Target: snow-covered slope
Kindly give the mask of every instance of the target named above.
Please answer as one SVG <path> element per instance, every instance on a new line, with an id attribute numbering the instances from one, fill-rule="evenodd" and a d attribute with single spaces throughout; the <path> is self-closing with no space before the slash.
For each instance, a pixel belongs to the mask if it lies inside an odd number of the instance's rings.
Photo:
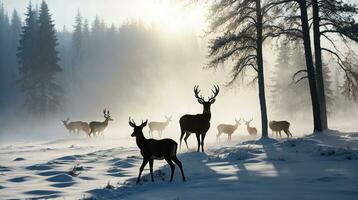
<path id="1" fill-rule="evenodd" d="M 89 141 L 60 140 L 43 143 L 20 144 L 9 146 L 2 146 L 0 150 L 0 199 L 23 198 L 56 198 L 77 199 L 81 198 L 96 199 L 261 199 L 358 199 L 358 133 L 343 133 L 330 131 L 322 134 L 311 135 L 290 141 L 269 139 L 245 141 L 237 145 L 219 146 L 213 143 L 207 145 L 207 153 L 201 153 L 186 151 L 180 154 L 179 158 L 183 163 L 187 181 L 183 183 L 177 166 L 173 183 L 169 183 L 170 170 L 164 161 L 155 161 L 155 183 L 150 182 L 148 165 L 143 173 L 142 182 L 136 186 L 135 181 L 141 161 L 138 149 L 132 141 L 110 140 L 100 139 Z"/>

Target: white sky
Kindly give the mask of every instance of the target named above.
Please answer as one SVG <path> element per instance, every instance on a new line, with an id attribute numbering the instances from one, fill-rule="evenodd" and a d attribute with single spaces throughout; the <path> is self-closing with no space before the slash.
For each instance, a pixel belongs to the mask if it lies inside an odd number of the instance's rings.
<path id="1" fill-rule="evenodd" d="M 185 6 L 185 3 L 178 3 L 178 0 L 45 0 L 48 4 L 57 28 L 61 30 L 64 25 L 66 25 L 67 29 L 71 30 L 77 10 L 80 9 L 82 15 L 90 21 L 91 23 L 97 14 L 109 24 L 113 24 L 118 26 L 129 20 L 136 20 L 140 19 L 149 24 L 159 24 L 165 28 L 175 32 L 183 30 L 202 30 L 205 24 L 206 9 L 201 5 L 195 5 Z M 4 5 L 5 9 L 10 13 L 16 8 L 23 18 L 30 0 L 0 0 Z M 33 4 L 40 4 L 42 0 L 31 0 Z"/>

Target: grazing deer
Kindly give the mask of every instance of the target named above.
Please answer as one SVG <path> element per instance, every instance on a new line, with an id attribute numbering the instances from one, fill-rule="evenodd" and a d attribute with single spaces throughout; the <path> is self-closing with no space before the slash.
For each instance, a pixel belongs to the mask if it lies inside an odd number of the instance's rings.
<path id="1" fill-rule="evenodd" d="M 219 124 L 217 127 L 218 131 L 217 138 L 217 142 L 220 138 L 220 136 L 223 132 L 224 133 L 228 135 L 228 141 L 231 141 L 231 136 L 241 123 L 240 124 L 241 119 L 239 120 L 235 119 L 235 123 L 236 122 L 234 125 L 228 124 Z"/>
<path id="2" fill-rule="evenodd" d="M 113 120 L 110 116 L 110 114 L 108 110 L 104 109 L 103 111 L 105 120 L 103 122 L 99 122 L 95 121 L 90 122 L 89 126 L 90 128 L 89 136 L 94 135 L 96 135 L 96 133 L 100 134 L 101 133 L 103 134 L 104 129 L 108 126 L 108 122 L 109 120 L 113 121 Z"/>
<path id="3" fill-rule="evenodd" d="M 141 125 L 137 126 L 133 120 L 129 117 L 129 125 L 135 129 L 131 135 L 131 136 L 136 138 L 136 143 L 143 157 L 143 161 L 139 171 L 139 173 L 136 184 L 140 183 L 140 178 L 143 170 L 147 163 L 149 162 L 150 167 L 151 181 L 154 182 L 153 173 L 153 164 L 154 160 L 160 160 L 165 159 L 170 166 L 171 172 L 170 182 L 172 182 L 175 168 L 175 166 L 172 161 L 174 161 L 179 167 L 181 171 L 183 181 L 187 181 L 186 180 L 183 169 L 182 164 L 178 159 L 176 155 L 178 145 L 174 140 L 170 139 L 163 139 L 159 140 L 151 139 L 145 139 L 142 129 L 147 125 L 148 120 L 143 123 L 142 121 Z"/>
<path id="4" fill-rule="evenodd" d="M 149 123 L 148 125 L 149 127 L 149 133 L 150 137 L 153 137 L 152 132 L 157 131 L 159 135 L 159 138 L 161 138 L 163 130 L 165 129 L 171 120 L 172 116 L 169 117 L 165 116 L 166 120 L 165 122 L 154 122 L 154 121 Z"/>
<path id="5" fill-rule="evenodd" d="M 246 124 L 248 133 L 252 136 L 258 135 L 257 134 L 257 129 L 254 127 L 250 127 L 250 123 L 253 119 L 249 120 L 250 121 L 243 120 L 245 123 Z"/>
<path id="6" fill-rule="evenodd" d="M 180 143 L 180 147 L 181 149 L 181 145 L 184 134 L 186 134 L 184 140 L 187 147 L 188 148 L 187 140 L 191 133 L 195 133 L 196 135 L 197 140 L 198 144 L 198 148 L 197 150 L 199 153 L 200 145 L 201 147 L 202 152 L 204 152 L 204 141 L 206 134 L 210 127 L 210 122 L 211 116 L 210 107 L 215 101 L 216 96 L 219 94 L 219 86 L 214 86 L 215 90 L 212 90 L 213 94 L 213 96 L 209 97 L 208 101 L 205 101 L 203 97 L 200 95 L 199 97 L 200 90 L 198 90 L 199 86 L 194 86 L 194 93 L 199 103 L 203 105 L 203 112 L 202 114 L 192 115 L 187 114 L 182 116 L 179 121 L 180 123 L 181 130 Z M 200 137 L 201 135 L 201 139 L 200 141 Z"/>
<path id="7" fill-rule="evenodd" d="M 281 139 L 282 135 L 281 137 L 281 131 L 283 130 L 287 136 L 287 138 L 292 137 L 292 135 L 290 131 L 289 130 L 290 123 L 287 121 L 270 121 L 269 124 L 270 129 L 272 130 L 273 134 L 276 133 L 276 136 L 277 138 L 279 133 Z"/>
<path id="8" fill-rule="evenodd" d="M 69 118 L 65 119 L 67 120 L 62 120 L 62 121 L 64 125 L 69 131 L 70 133 L 74 132 L 72 133 L 79 133 L 80 130 L 81 132 L 81 130 L 88 134 L 89 132 L 89 127 L 88 123 L 80 121 L 69 122 Z"/>

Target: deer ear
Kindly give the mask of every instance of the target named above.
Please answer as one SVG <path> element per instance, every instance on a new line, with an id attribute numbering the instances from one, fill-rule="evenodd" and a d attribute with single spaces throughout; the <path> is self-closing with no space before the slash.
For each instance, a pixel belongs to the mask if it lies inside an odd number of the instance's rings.
<path id="1" fill-rule="evenodd" d="M 197 99 L 200 104 L 203 104 L 203 100 L 201 99 Z"/>
<path id="2" fill-rule="evenodd" d="M 215 99 L 212 99 L 210 102 L 212 105 L 215 101 Z"/>

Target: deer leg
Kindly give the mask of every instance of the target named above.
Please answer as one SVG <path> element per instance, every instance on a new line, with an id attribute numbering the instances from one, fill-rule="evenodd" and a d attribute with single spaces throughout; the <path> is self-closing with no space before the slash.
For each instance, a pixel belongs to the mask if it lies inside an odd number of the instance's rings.
<path id="1" fill-rule="evenodd" d="M 290 135 L 288 134 L 287 130 L 284 130 L 284 131 L 287 136 L 288 139 Z"/>
<path id="2" fill-rule="evenodd" d="M 185 138 L 184 139 L 187 149 L 189 149 L 187 142 L 187 140 L 190 135 L 190 133 L 186 132 Z"/>
<path id="3" fill-rule="evenodd" d="M 153 159 L 151 159 L 149 160 L 150 170 L 151 178 L 152 182 L 154 182 L 153 173 Z"/>
<path id="4" fill-rule="evenodd" d="M 228 134 L 228 141 L 231 141 L 231 134 Z"/>
<path id="5" fill-rule="evenodd" d="M 197 143 L 198 143 L 197 152 L 200 152 L 200 146 L 201 142 L 200 141 L 200 134 L 198 133 L 196 133 Z"/>
<path id="6" fill-rule="evenodd" d="M 207 133 L 200 134 L 201 136 L 201 144 L 202 152 L 204 152 L 204 141 L 206 134 Z"/>
<path id="7" fill-rule="evenodd" d="M 217 142 L 220 142 L 220 138 L 221 132 L 217 132 L 219 133 L 216 135 L 216 138 Z"/>
<path id="8" fill-rule="evenodd" d="M 280 129 L 279 134 L 281 139 L 282 138 L 281 131 Z"/>
<path id="9" fill-rule="evenodd" d="M 136 184 L 137 182 L 137 185 L 140 181 L 140 178 L 143 170 L 146 164 L 148 163 L 149 159 L 145 158 L 143 158 L 143 160 L 142 164 L 140 168 L 139 174 L 137 180 Z"/>
<path id="10" fill-rule="evenodd" d="M 287 131 L 287 132 L 292 139 L 292 134 L 288 128 Z"/>
<path id="11" fill-rule="evenodd" d="M 182 164 L 176 156 L 176 154 L 172 159 L 179 167 L 181 171 L 183 181 L 185 182 L 186 180 L 183 169 Z"/>
<path id="12" fill-rule="evenodd" d="M 170 157 L 165 157 L 165 159 L 168 163 L 169 164 L 171 169 L 171 173 L 170 182 L 172 182 L 175 168 L 175 166 L 171 160 Z"/>
<path id="13" fill-rule="evenodd" d="M 180 148 L 181 150 L 181 146 L 182 140 L 184 136 L 185 132 L 182 128 L 181 130 L 180 143 Z"/>

